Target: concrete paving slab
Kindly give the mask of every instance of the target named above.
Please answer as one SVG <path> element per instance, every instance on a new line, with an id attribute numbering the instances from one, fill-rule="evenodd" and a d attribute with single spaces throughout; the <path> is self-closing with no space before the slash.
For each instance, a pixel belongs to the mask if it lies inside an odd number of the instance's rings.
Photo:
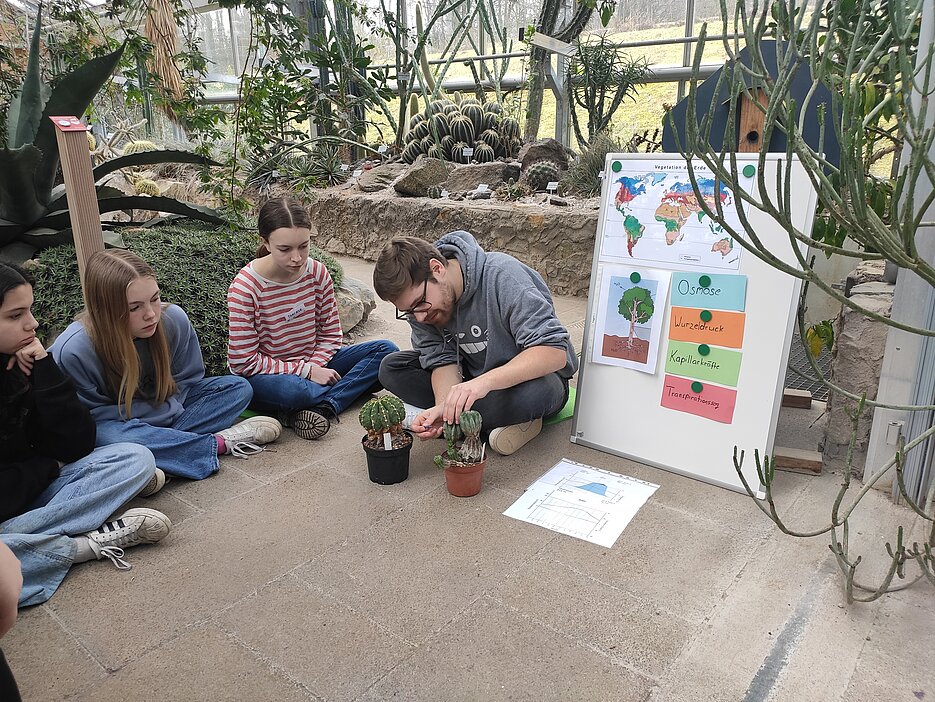
<path id="1" fill-rule="evenodd" d="M 240 702 L 248 700 L 274 700 L 278 702 L 304 702 L 312 698 L 301 685 L 285 676 L 267 661 L 258 658 L 211 625 L 183 632 L 181 636 L 146 654 L 110 676 L 102 683 L 80 693 L 72 698 L 75 702 L 123 702 L 130 699 L 139 702 L 164 702 L 168 700 L 185 700 L 189 702 Z"/>
<path id="2" fill-rule="evenodd" d="M 293 679 L 298 680 L 315 695 L 328 700 L 354 700 L 411 653 L 413 646 L 394 636 L 354 610 L 291 575 L 270 584 L 219 615 L 216 622 L 226 633 L 263 659 L 272 660 Z"/>
<path id="3" fill-rule="evenodd" d="M 382 519 L 378 524 L 332 549 L 322 557 L 295 572 L 306 581 L 410 643 L 420 643 L 443 626 L 508 573 L 539 551 L 555 534 L 505 517 L 500 514 L 512 501 L 511 495 L 494 490 L 484 490 L 476 497 L 468 499 L 451 497 L 442 483 L 434 491 Z"/>
<path id="4" fill-rule="evenodd" d="M 434 638 L 413 652 L 412 656 L 393 670 L 361 698 L 361 702 L 376 702 L 390 699 L 411 700 L 489 701 L 602 700 L 625 702 L 645 699 L 651 682 L 604 656 L 580 645 L 485 597 L 477 601 Z"/>
<path id="5" fill-rule="evenodd" d="M 352 535 L 400 507 L 399 500 L 386 491 L 372 490 L 322 467 L 298 471 L 273 484 L 219 504 L 212 514 L 191 518 L 159 545 L 138 547 L 128 554 L 134 570 L 120 573 L 100 562 L 77 566 L 69 576 L 69 587 L 63 588 L 50 603 L 53 610 L 105 668 L 115 669 L 174 636 L 183 628 L 204 619 Z M 101 626 L 101 606 L 106 606 L 106 626 Z M 135 646 L 126 647 L 125 642 L 132 639 Z"/>

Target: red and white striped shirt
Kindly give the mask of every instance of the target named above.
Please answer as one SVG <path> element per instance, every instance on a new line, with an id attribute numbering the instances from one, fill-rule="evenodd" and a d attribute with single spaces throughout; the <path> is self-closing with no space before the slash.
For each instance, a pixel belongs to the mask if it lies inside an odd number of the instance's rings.
<path id="1" fill-rule="evenodd" d="M 325 366 L 342 346 L 342 333 L 332 280 L 324 264 L 309 258 L 306 272 L 295 282 L 279 283 L 263 277 L 254 270 L 252 263 L 241 269 L 228 289 L 229 327 L 228 358 L 231 371 L 240 376 L 263 374 L 291 374 L 304 376 L 310 365 Z"/>

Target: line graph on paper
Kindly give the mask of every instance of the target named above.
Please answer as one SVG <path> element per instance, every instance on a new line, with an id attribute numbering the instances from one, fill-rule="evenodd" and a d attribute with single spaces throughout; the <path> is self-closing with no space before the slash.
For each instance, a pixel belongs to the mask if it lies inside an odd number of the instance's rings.
<path id="1" fill-rule="evenodd" d="M 520 498 L 503 513 L 508 516 L 578 538 L 609 547 L 614 543 L 631 519 L 658 487 L 650 483 L 568 460 L 563 459 L 526 490 Z"/>

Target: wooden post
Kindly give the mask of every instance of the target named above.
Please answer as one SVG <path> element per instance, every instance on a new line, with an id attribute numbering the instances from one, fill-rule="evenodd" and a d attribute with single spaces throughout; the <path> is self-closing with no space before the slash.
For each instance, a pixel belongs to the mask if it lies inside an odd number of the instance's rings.
<path id="1" fill-rule="evenodd" d="M 87 136 L 88 128 L 75 116 L 52 116 L 62 167 L 66 191 L 67 202 L 76 250 L 82 288 L 84 292 L 84 277 L 87 260 L 93 254 L 104 249 L 100 215 L 91 165 L 90 151 Z"/>
<path id="2" fill-rule="evenodd" d="M 765 121 L 765 115 L 746 95 L 740 94 L 740 110 L 738 132 L 738 152 L 749 153 L 759 152 L 765 146 L 761 143 L 763 128 Z M 762 89 L 754 88 L 752 92 L 759 104 L 765 107 L 768 101 L 767 96 Z"/>

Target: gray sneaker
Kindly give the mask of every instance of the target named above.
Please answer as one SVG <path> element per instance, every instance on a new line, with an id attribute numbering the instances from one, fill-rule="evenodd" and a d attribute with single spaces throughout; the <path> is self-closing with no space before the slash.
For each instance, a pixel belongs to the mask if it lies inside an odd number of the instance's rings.
<path id="1" fill-rule="evenodd" d="M 154 495 L 160 491 L 163 488 L 167 481 L 165 473 L 157 467 L 153 476 L 147 485 L 138 493 L 138 497 L 149 497 Z"/>
<path id="2" fill-rule="evenodd" d="M 496 428 L 491 431 L 488 438 L 488 442 L 492 450 L 501 455 L 506 456 L 513 454 L 540 433 L 542 428 L 542 419 L 538 418 L 525 423 Z"/>
<path id="3" fill-rule="evenodd" d="M 148 508 L 133 508 L 104 523 L 96 530 L 83 534 L 89 541 L 91 547 L 98 559 L 109 558 L 118 569 L 128 569 L 132 567 L 124 558 L 124 549 L 146 543 L 155 543 L 167 536 L 171 528 L 171 521 L 164 513 Z"/>
<path id="4" fill-rule="evenodd" d="M 227 454 L 242 458 L 264 451 L 263 445 L 273 442 L 281 436 L 282 426 L 277 419 L 265 416 L 254 416 L 240 422 L 229 428 L 216 433 L 224 439 Z"/>

